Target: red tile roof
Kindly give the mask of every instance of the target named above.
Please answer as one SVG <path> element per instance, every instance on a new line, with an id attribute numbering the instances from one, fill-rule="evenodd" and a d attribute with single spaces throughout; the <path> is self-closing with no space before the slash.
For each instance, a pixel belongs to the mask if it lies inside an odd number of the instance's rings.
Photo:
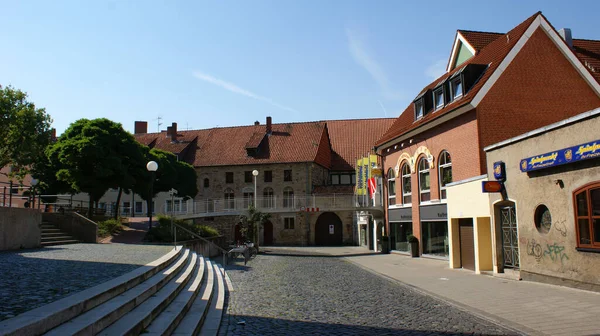
<path id="1" fill-rule="evenodd" d="M 463 30 L 457 30 L 468 42 L 474 49 L 478 52 L 484 48 L 499 37 L 505 34 L 502 33 L 486 32 Z"/>
<path id="2" fill-rule="evenodd" d="M 378 118 L 376 119 L 335 120 L 331 121 L 326 121 L 329 132 L 331 146 L 333 150 L 331 168 L 333 170 L 351 170 L 355 169 L 356 161 L 370 153 L 374 144 L 379 137 L 387 131 L 396 118 Z"/>
<path id="3" fill-rule="evenodd" d="M 377 141 L 377 145 L 381 145 L 401 135 L 406 132 L 417 128 L 445 114 L 471 102 L 472 100 L 509 52 L 514 46 L 534 20 L 542 12 L 537 12 L 504 35 L 510 38 L 497 38 L 482 49 L 475 55 L 456 68 L 451 71 L 446 73 L 425 87 L 421 92 L 434 88 L 436 84 L 448 78 L 468 64 L 489 64 L 489 66 L 480 79 L 464 96 L 448 104 L 440 110 L 431 112 L 419 120 L 414 122 L 414 110 L 412 102 L 396 120 L 387 132 Z"/>
<path id="4" fill-rule="evenodd" d="M 573 39 L 573 50 L 576 55 L 584 65 L 589 70 L 591 75 L 600 83 L 600 41 L 579 39 Z"/>

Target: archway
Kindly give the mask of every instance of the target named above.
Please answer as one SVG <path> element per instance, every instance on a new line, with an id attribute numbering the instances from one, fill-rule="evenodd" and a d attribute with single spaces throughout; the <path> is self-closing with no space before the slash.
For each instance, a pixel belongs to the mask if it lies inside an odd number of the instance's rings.
<path id="1" fill-rule="evenodd" d="M 319 216 L 315 225 L 315 244 L 321 246 L 338 246 L 343 244 L 342 221 L 335 213 L 331 212 L 325 212 Z"/>
<path id="2" fill-rule="evenodd" d="M 263 230 L 263 245 L 267 246 L 273 244 L 273 224 L 269 221 L 268 221 L 264 223 Z"/>
<path id="3" fill-rule="evenodd" d="M 243 243 L 242 239 L 243 239 L 241 232 L 241 224 L 239 223 L 235 225 L 234 237 L 234 241 L 236 244 L 239 243 Z"/>

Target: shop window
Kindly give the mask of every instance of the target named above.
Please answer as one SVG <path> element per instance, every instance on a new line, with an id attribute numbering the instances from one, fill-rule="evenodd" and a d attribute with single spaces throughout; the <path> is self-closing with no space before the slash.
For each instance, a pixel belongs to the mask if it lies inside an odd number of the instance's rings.
<path id="1" fill-rule="evenodd" d="M 411 176 L 410 168 L 408 163 L 405 163 L 402 167 L 401 185 L 402 189 L 402 203 L 405 205 L 410 205 L 412 201 Z"/>
<path id="2" fill-rule="evenodd" d="M 388 191 L 388 206 L 391 206 L 396 204 L 396 184 L 395 179 L 396 177 L 394 169 L 390 168 L 388 171 L 387 177 Z"/>
<path id="3" fill-rule="evenodd" d="M 284 181 L 292 181 L 292 170 L 284 170 Z"/>
<path id="4" fill-rule="evenodd" d="M 534 222 L 537 230 L 541 233 L 549 233 L 552 223 L 551 214 L 549 210 L 544 204 L 541 204 L 536 207 L 534 214 Z"/>
<path id="5" fill-rule="evenodd" d="M 284 229 L 289 230 L 293 230 L 295 227 L 295 218 L 293 217 L 285 217 L 284 220 Z"/>
<path id="6" fill-rule="evenodd" d="M 265 171 L 264 174 L 264 182 L 272 182 L 272 171 L 268 170 L 270 171 Z"/>
<path id="7" fill-rule="evenodd" d="M 263 207 L 268 208 L 273 208 L 275 207 L 274 196 L 274 192 L 272 188 L 268 187 L 263 190 Z"/>
<path id="8" fill-rule="evenodd" d="M 448 257 L 449 252 L 448 237 L 448 226 L 447 221 L 430 221 L 428 222 L 421 222 L 422 232 L 421 238 L 423 249 L 423 254 L 432 255 L 442 257 Z"/>
<path id="9" fill-rule="evenodd" d="M 600 249 L 600 183 L 595 183 L 575 191 L 574 196 L 576 223 L 576 230 L 578 239 L 577 243 L 578 247 Z"/>
<path id="10" fill-rule="evenodd" d="M 235 195 L 234 191 L 230 188 L 226 188 L 224 192 L 224 209 L 227 210 L 231 210 L 235 208 Z"/>
<path id="11" fill-rule="evenodd" d="M 410 252 L 411 247 L 408 241 L 408 236 L 413 234 L 412 226 L 412 222 L 390 222 L 391 237 L 391 241 L 392 249 L 395 250 L 405 252 Z"/>
<path id="12" fill-rule="evenodd" d="M 234 177 L 233 172 L 226 172 L 226 183 L 228 183 L 229 184 L 234 182 Z"/>
<path id="13" fill-rule="evenodd" d="M 419 184 L 420 202 L 425 202 L 430 201 L 430 167 L 428 162 L 426 158 L 422 157 L 419 162 L 418 168 L 419 180 Z"/>
<path id="14" fill-rule="evenodd" d="M 290 187 L 285 187 L 283 193 L 283 207 L 286 208 L 292 208 L 294 204 L 294 193 L 292 188 Z"/>
<path id="15" fill-rule="evenodd" d="M 451 156 L 447 151 L 443 151 L 439 158 L 439 162 L 440 196 L 441 199 L 447 199 L 446 190 L 446 185 L 452 182 L 452 167 Z"/>

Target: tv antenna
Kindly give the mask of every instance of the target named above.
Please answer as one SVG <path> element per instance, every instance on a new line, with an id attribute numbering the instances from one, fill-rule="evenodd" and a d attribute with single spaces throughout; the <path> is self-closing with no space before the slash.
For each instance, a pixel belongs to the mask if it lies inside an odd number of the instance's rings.
<path id="1" fill-rule="evenodd" d="M 157 132 L 160 132 L 160 126 L 162 125 L 161 120 L 164 119 L 160 116 L 159 116 L 155 119 L 152 120 L 155 121 L 156 119 L 157 123 Z"/>

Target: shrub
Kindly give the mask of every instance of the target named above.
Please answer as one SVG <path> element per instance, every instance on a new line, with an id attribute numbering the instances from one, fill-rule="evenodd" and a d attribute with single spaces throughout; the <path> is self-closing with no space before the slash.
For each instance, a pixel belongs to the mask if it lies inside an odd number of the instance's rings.
<path id="1" fill-rule="evenodd" d="M 152 228 L 147 234 L 145 238 L 146 241 L 155 242 L 173 242 L 174 238 L 171 229 L 171 217 L 162 215 L 158 215 L 158 225 Z M 219 232 L 215 229 L 204 225 L 196 225 L 181 219 L 174 218 L 173 222 L 181 227 L 182 227 L 203 237 L 210 237 L 219 236 Z M 182 230 L 178 229 L 177 232 L 177 241 L 183 241 L 197 239 L 194 236 Z"/>
<path id="2" fill-rule="evenodd" d="M 111 219 L 107 220 L 98 222 L 98 236 L 101 237 L 106 237 L 122 230 L 122 225 L 120 220 Z"/>

